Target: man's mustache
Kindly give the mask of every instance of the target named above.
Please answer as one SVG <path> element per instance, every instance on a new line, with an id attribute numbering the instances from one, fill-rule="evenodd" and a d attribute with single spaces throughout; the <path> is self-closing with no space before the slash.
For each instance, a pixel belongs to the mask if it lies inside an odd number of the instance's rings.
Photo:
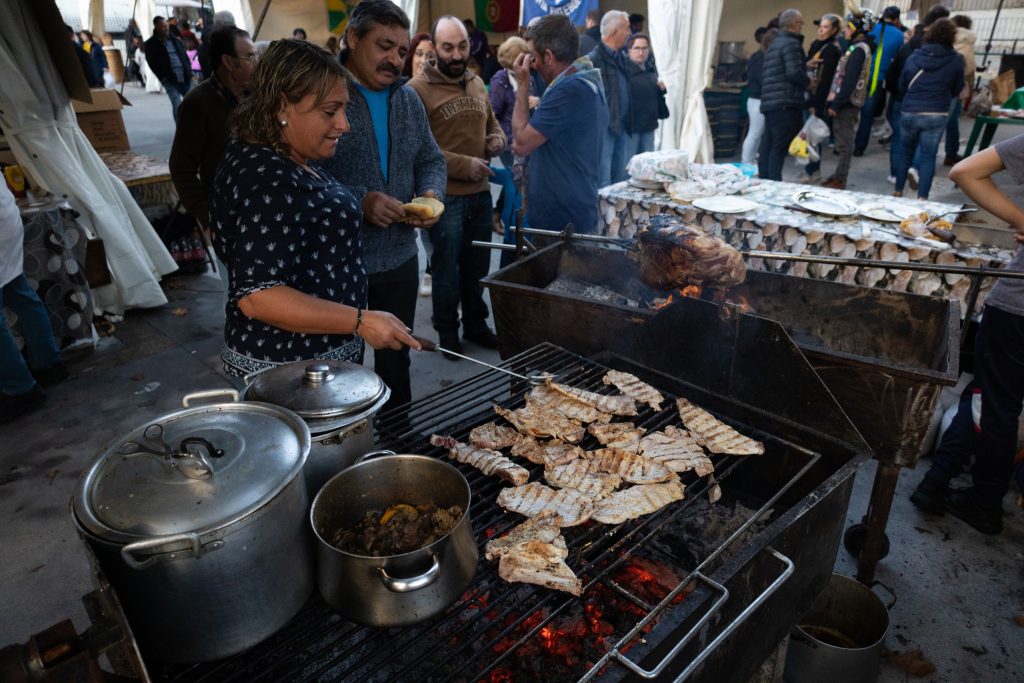
<path id="1" fill-rule="evenodd" d="M 400 69 L 395 66 L 389 62 L 383 62 L 378 65 L 377 70 L 390 73 L 397 76 L 401 73 Z"/>

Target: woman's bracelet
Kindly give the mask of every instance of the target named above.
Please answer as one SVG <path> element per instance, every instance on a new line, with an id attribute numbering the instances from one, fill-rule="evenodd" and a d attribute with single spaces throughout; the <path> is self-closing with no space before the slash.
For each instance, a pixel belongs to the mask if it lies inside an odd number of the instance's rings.
<path id="1" fill-rule="evenodd" d="M 352 332 L 353 336 L 360 336 L 358 332 L 363 320 L 363 309 L 357 307 L 357 319 L 356 324 Z"/>

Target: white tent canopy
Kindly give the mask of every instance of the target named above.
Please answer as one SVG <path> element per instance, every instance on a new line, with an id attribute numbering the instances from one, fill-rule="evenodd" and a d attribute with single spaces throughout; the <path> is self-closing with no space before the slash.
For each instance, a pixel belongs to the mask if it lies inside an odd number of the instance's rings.
<path id="1" fill-rule="evenodd" d="M 0 5 L 0 72 L 4 73 L 4 86 L 0 90 L 0 124 L 18 160 L 43 187 L 54 195 L 65 198 L 80 215 L 79 220 L 86 229 L 103 239 L 113 284 L 94 289 L 95 304 L 101 310 L 120 312 L 128 308 L 157 306 L 167 302 L 158 281 L 160 276 L 176 269 L 175 263 L 123 183 L 112 175 L 79 128 L 62 81 L 50 56 L 40 28 L 30 8 L 31 0 L 4 0 Z"/>

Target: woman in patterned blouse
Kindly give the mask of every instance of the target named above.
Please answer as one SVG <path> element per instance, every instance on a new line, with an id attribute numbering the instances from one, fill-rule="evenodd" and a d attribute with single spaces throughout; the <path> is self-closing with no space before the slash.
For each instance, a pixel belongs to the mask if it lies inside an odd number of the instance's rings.
<path id="1" fill-rule="evenodd" d="M 349 90 L 339 62 L 324 49 L 305 41 L 281 40 L 271 44 L 253 73 L 250 97 L 239 106 L 232 120 L 233 140 L 217 170 L 210 199 L 212 226 L 230 276 L 222 358 L 226 372 L 238 376 L 288 362 L 317 358 L 361 361 L 364 341 L 374 348 L 421 348 L 398 317 L 386 312 L 365 310 L 367 290 L 359 232 L 362 210 L 347 188 L 317 168 L 315 161 L 333 156 L 338 138 L 350 128 L 345 113 Z"/>

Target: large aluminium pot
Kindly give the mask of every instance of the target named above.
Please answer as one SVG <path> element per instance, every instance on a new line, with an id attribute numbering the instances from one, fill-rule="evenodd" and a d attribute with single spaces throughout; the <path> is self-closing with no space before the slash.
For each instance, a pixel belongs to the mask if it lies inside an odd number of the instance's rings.
<path id="1" fill-rule="evenodd" d="M 309 499 L 302 471 L 310 446 L 309 430 L 303 420 L 290 411 L 264 403 L 238 402 L 234 390 L 197 393 L 184 398 L 185 409 L 162 415 L 119 437 L 82 476 L 72 501 L 73 519 L 83 538 L 91 547 L 118 596 L 143 652 L 159 661 L 190 662 L 226 657 L 252 646 L 278 630 L 300 610 L 314 588 L 314 541 L 305 520 Z M 219 394 L 231 394 L 236 401 L 188 407 L 191 399 Z"/>
<path id="2" fill-rule="evenodd" d="M 306 421 L 312 435 L 312 445 L 304 472 L 311 498 L 335 474 L 356 462 L 357 458 L 373 449 L 373 417 L 390 398 L 390 390 L 375 373 L 359 365 L 343 361 L 317 359 L 285 364 L 248 376 L 244 400 L 267 402 L 284 407 L 296 413 Z"/>
<path id="3" fill-rule="evenodd" d="M 440 613 L 460 596 L 472 580 L 479 562 L 469 514 L 472 493 L 464 476 L 450 464 L 427 456 L 370 453 L 355 465 L 334 476 L 315 497 L 310 514 L 313 529 L 318 539 L 318 587 L 325 601 L 347 620 L 375 627 L 394 627 L 417 623 Z M 330 543 L 339 529 L 355 527 L 369 510 L 383 510 L 396 503 L 416 505 L 433 503 L 440 507 L 461 506 L 465 512 L 451 532 L 432 544 L 406 554 L 378 557 L 357 555 L 337 549 Z"/>

